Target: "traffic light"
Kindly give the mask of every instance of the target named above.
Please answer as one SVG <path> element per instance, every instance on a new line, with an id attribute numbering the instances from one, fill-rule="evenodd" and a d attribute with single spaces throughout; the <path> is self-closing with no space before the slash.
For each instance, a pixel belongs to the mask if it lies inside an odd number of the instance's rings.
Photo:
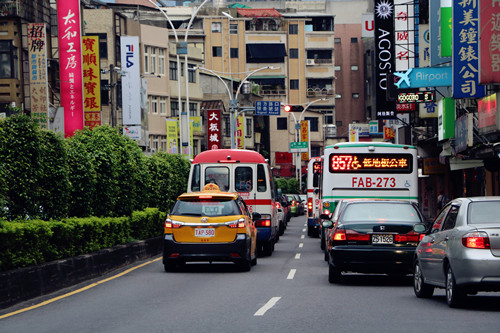
<path id="1" fill-rule="evenodd" d="M 304 109 L 305 108 L 301 105 L 284 105 L 284 111 L 287 112 L 302 112 Z"/>

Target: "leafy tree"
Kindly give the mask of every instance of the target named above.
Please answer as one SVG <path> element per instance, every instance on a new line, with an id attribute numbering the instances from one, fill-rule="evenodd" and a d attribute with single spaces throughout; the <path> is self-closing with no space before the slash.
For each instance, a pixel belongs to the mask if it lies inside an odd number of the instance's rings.
<path id="1" fill-rule="evenodd" d="M 275 180 L 276 188 L 281 188 L 282 194 L 290 193 L 288 191 L 288 183 L 286 179 L 284 178 L 278 178 Z"/>
<path id="2" fill-rule="evenodd" d="M 300 193 L 300 190 L 299 183 L 296 178 L 291 178 L 287 181 L 288 189 L 288 193 L 292 193 L 295 194 Z"/>

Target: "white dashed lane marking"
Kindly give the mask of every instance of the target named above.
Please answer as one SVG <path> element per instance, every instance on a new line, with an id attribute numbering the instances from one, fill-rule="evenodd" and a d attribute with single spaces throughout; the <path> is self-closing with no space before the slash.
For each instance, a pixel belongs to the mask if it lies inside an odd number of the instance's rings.
<path id="1" fill-rule="evenodd" d="M 272 297 L 268 302 L 257 311 L 254 315 L 255 316 L 262 316 L 278 302 L 281 298 L 282 297 Z"/>
<path id="2" fill-rule="evenodd" d="M 301 253 L 297 253 L 295 256 L 295 259 L 300 259 L 301 255 Z"/>
<path id="3" fill-rule="evenodd" d="M 291 279 L 289 280 L 293 279 L 296 272 L 296 269 L 291 269 L 287 277 L 287 279 Z"/>

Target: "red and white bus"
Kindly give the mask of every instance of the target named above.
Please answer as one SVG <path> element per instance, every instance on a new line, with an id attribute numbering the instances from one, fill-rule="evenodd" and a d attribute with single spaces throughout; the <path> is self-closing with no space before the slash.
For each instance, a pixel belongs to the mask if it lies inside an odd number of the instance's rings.
<path id="1" fill-rule="evenodd" d="M 323 165 L 323 157 L 314 157 L 309 160 L 307 170 L 307 216 L 308 236 L 317 236 L 319 226 L 322 200 L 321 195 L 321 188 Z"/>
<path id="2" fill-rule="evenodd" d="M 211 183 L 217 184 L 221 191 L 238 192 L 248 206 L 251 213 L 256 212 L 261 215 L 261 219 L 254 222 L 258 230 L 257 243 L 259 250 L 265 255 L 271 255 L 274 249 L 274 245 L 279 238 L 279 224 L 276 203 L 276 191 L 270 167 L 266 159 L 259 153 L 251 150 L 239 149 L 216 149 L 202 152 L 193 158 L 188 183 L 188 192 L 201 191 L 206 184 Z"/>

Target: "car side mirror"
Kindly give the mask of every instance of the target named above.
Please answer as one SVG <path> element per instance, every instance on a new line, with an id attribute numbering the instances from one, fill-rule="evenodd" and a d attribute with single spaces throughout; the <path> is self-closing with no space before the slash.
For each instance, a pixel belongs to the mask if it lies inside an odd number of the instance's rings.
<path id="1" fill-rule="evenodd" d="M 333 228 L 333 222 L 328 220 L 326 220 L 322 222 L 323 229 L 324 228 Z"/>
<path id="2" fill-rule="evenodd" d="M 252 220 L 255 220 L 253 221 L 261 219 L 261 214 L 256 212 L 253 212 L 252 215 Z"/>
<path id="3" fill-rule="evenodd" d="M 320 214 L 320 218 L 324 220 L 328 220 L 331 219 L 331 215 L 327 214 Z"/>
<path id="4" fill-rule="evenodd" d="M 427 225 L 423 223 L 418 223 L 413 226 L 413 231 L 416 231 L 414 232 L 422 234 L 425 233 L 427 230 Z"/>

